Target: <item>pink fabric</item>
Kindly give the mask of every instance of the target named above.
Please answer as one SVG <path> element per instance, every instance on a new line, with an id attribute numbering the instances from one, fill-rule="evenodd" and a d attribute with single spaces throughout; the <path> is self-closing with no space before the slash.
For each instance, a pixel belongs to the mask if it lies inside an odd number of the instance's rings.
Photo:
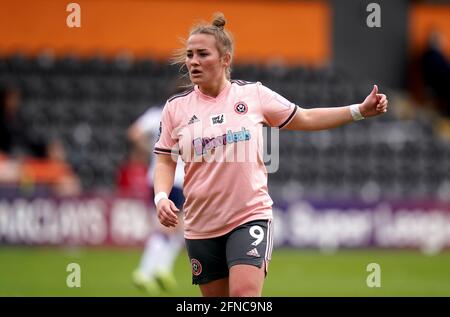
<path id="1" fill-rule="evenodd" d="M 160 137 L 153 151 L 158 154 L 180 153 L 185 164 L 184 194 L 186 198 L 184 209 L 185 237 L 189 239 L 200 239 L 216 237 L 226 234 L 237 226 L 252 220 L 261 219 L 272 219 L 272 201 L 268 193 L 267 182 L 267 173 L 262 156 L 263 139 L 262 134 L 262 124 L 278 127 L 286 125 L 293 117 L 297 109 L 295 105 L 261 84 L 232 80 L 216 98 L 204 95 L 197 87 L 173 97 L 166 104 L 163 111 Z"/>

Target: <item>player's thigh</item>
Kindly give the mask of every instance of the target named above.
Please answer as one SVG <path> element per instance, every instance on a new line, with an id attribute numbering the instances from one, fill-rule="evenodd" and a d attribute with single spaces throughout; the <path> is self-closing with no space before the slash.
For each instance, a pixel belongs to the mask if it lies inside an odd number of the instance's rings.
<path id="1" fill-rule="evenodd" d="M 222 279 L 227 279 L 229 274 L 226 255 L 226 237 L 216 237 L 218 238 L 202 239 L 185 239 L 186 246 L 191 265 L 192 273 L 192 283 L 202 285 L 207 284 Z M 218 288 L 222 284 L 219 282 L 211 284 L 212 288 L 215 284 Z M 226 289 L 228 289 L 228 282 L 227 285 Z"/>
<path id="2" fill-rule="evenodd" d="M 227 278 L 220 278 L 222 279 L 213 280 L 213 281 L 202 284 L 199 285 L 201 292 L 204 297 L 228 297 L 229 295 L 229 279 Z"/>
<path id="3" fill-rule="evenodd" d="M 241 225 L 233 230 L 228 236 L 226 250 L 227 262 L 229 268 L 237 264 L 246 264 L 258 267 L 262 267 L 266 262 L 270 260 L 271 256 L 273 240 L 272 237 L 272 220 L 255 220 Z"/>
<path id="4" fill-rule="evenodd" d="M 229 292 L 230 296 L 235 297 L 250 297 L 261 296 L 265 277 L 265 267 L 259 267 L 246 264 L 238 264 L 230 267 L 229 284 Z"/>
<path id="5" fill-rule="evenodd" d="M 227 260 L 230 273 L 229 283 L 231 296 L 252 296 L 259 296 L 260 294 L 271 256 L 273 240 L 272 237 L 272 224 L 271 220 L 255 220 L 242 225 L 233 230 L 229 235 L 227 242 Z"/>

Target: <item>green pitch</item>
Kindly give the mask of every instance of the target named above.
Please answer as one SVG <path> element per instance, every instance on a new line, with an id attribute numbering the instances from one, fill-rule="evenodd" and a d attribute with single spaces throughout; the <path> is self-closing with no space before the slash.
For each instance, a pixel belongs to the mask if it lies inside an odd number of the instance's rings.
<path id="1" fill-rule="evenodd" d="M 263 294 L 265 296 L 450 296 L 450 251 L 432 256 L 426 256 L 414 251 L 394 250 L 352 250 L 340 251 L 331 255 L 325 255 L 315 251 L 293 250 L 275 250 Z M 146 296 L 131 283 L 131 273 L 139 261 L 141 253 L 140 249 L 74 249 L 0 247 L 0 296 Z M 179 284 L 178 288 L 170 293 L 161 293 L 161 296 L 201 296 L 198 287 L 190 284 L 190 268 L 186 253 L 182 253 L 176 262 L 175 274 Z M 71 273 L 66 271 L 67 264 L 75 262 L 79 264 L 81 269 L 81 288 L 69 288 L 66 284 L 67 276 Z M 381 288 L 369 288 L 366 283 L 367 276 L 371 273 L 365 270 L 369 263 L 379 263 L 381 270 Z"/>

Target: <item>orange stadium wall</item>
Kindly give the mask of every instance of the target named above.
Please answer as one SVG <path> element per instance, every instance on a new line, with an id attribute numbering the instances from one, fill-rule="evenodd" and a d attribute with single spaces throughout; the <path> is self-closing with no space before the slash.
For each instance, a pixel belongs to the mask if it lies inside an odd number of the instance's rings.
<path id="1" fill-rule="evenodd" d="M 419 54 L 425 49 L 430 32 L 435 31 L 439 32 L 444 40 L 442 43 L 443 45 L 443 49 L 447 57 L 450 58 L 450 5 L 431 5 L 419 4 L 411 7 L 409 24 L 410 44 L 410 49 L 414 55 Z"/>
<path id="2" fill-rule="evenodd" d="M 210 1 L 204 0 L 82 0 L 78 1 L 46 0 L 1 1 L 0 20 L 0 55 L 18 51 L 33 55 L 46 48 L 52 48 L 57 55 L 69 53 L 84 55 L 99 53 L 109 55 L 128 50 L 137 56 L 150 56 L 160 59 L 167 59 L 175 48 L 180 47 L 180 37 L 187 37 L 188 31 L 194 22 L 204 19 L 209 21 L 214 12 L 221 10 L 228 20 L 228 25 L 236 40 L 236 61 L 255 61 L 282 60 L 292 63 L 322 64 L 330 61 L 331 51 L 331 35 L 330 9 L 327 1 L 263 1 L 249 0 L 245 1 L 227 0 Z M 66 24 L 66 18 L 71 13 L 66 11 L 66 6 L 73 1 L 81 6 L 81 28 L 69 28 Z"/>

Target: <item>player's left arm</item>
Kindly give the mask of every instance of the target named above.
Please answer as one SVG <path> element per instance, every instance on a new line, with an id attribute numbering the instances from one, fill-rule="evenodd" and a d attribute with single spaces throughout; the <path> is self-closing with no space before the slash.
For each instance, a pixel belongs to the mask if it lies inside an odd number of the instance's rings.
<path id="1" fill-rule="evenodd" d="M 323 130 L 337 127 L 354 121 L 351 111 L 350 106 L 341 106 L 343 107 L 303 109 L 296 112 L 294 118 L 283 128 L 290 130 Z M 357 105 L 362 116 L 362 117 L 367 118 L 379 115 L 386 112 L 388 107 L 388 100 L 385 94 L 378 94 L 378 88 L 375 84 L 372 92 L 367 96 L 363 102 Z"/>

